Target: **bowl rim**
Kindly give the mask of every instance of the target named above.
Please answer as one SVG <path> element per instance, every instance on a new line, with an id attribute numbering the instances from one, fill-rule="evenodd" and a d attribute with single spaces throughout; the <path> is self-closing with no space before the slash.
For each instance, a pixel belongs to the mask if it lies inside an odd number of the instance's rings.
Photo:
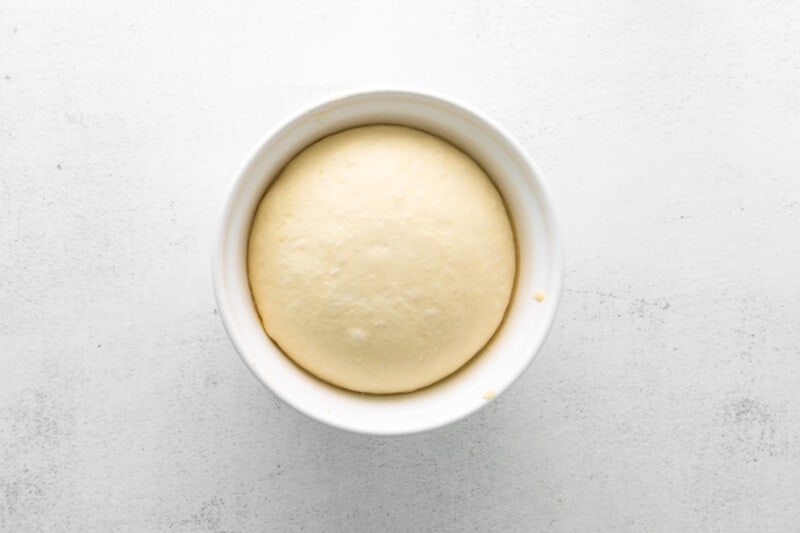
<path id="1" fill-rule="evenodd" d="M 551 236 L 549 253 L 553 266 L 552 287 L 548 292 L 549 307 L 544 326 L 535 346 L 529 348 L 532 352 L 523 366 L 506 380 L 501 390 L 497 391 L 498 396 L 514 384 L 536 359 L 554 326 L 560 306 L 563 289 L 565 269 L 565 254 L 563 237 L 551 194 L 538 168 L 527 151 L 515 137 L 510 134 L 492 118 L 461 100 L 435 91 L 400 85 L 374 85 L 335 92 L 314 100 L 287 115 L 257 140 L 237 168 L 232 181 L 228 184 L 216 219 L 215 234 L 211 254 L 212 282 L 217 310 L 225 330 L 239 357 L 254 377 L 273 394 L 296 411 L 322 424 L 357 434 L 381 436 L 412 435 L 448 426 L 473 414 L 489 403 L 474 404 L 465 409 L 455 411 L 445 419 L 430 420 L 422 417 L 419 424 L 414 429 L 385 430 L 366 427 L 334 417 L 327 418 L 296 403 L 278 390 L 270 386 L 255 369 L 236 334 L 228 310 L 230 303 L 225 297 L 224 266 L 223 251 L 226 247 L 230 222 L 239 198 L 239 190 L 246 178 L 249 168 L 270 141 L 298 120 L 320 108 L 340 100 L 376 94 L 405 97 L 420 97 L 441 102 L 459 108 L 496 133 L 516 154 L 530 170 L 542 202 L 546 209 L 548 232 Z"/>

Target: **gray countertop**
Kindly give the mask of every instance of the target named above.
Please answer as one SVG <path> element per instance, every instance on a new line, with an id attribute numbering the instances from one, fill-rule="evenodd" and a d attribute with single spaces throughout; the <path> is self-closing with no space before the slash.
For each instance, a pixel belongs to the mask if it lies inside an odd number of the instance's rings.
<path id="1" fill-rule="evenodd" d="M 519 2 L 407 2 L 402 7 L 363 2 L 31 3 L 20 0 L 0 3 L 0 531 L 788 531 L 800 524 L 800 3 L 790 2 Z M 404 438 L 373 438 L 344 433 L 306 419 L 275 398 L 253 378 L 235 354 L 216 313 L 210 280 L 210 245 L 221 200 L 237 166 L 258 138 L 291 111 L 329 93 L 372 83 L 409 85 L 447 93 L 487 112 L 522 141 L 546 177 L 562 220 L 567 249 L 565 290 L 559 317 L 543 352 L 515 386 L 475 416 L 436 432 Z"/>

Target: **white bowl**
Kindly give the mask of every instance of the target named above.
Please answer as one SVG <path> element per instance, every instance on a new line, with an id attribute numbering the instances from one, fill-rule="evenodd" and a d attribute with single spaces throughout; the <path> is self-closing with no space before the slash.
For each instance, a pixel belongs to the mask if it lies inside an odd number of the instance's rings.
<path id="1" fill-rule="evenodd" d="M 446 97 L 416 91 L 383 89 L 354 92 L 329 98 L 294 115 L 263 138 L 238 171 L 224 206 L 212 262 L 214 286 L 219 313 L 237 352 L 256 377 L 281 399 L 306 415 L 337 428 L 368 434 L 388 435 L 416 433 L 445 425 L 472 414 L 509 387 L 527 368 L 543 344 L 555 318 L 562 288 L 563 268 L 563 246 L 552 204 L 538 171 L 522 147 L 490 119 L 464 105 Z M 505 320 L 494 339 L 477 357 L 449 378 L 417 392 L 385 396 L 366 395 L 346 391 L 317 379 L 296 366 L 266 335 L 260 323 L 249 290 L 246 268 L 246 248 L 252 217 L 268 185 L 291 158 L 316 140 L 343 129 L 370 124 L 402 124 L 441 136 L 473 157 L 489 174 L 505 200 L 515 227 L 518 249 L 518 277 L 514 295 Z M 537 290 L 545 295 L 543 302 L 535 300 Z"/>

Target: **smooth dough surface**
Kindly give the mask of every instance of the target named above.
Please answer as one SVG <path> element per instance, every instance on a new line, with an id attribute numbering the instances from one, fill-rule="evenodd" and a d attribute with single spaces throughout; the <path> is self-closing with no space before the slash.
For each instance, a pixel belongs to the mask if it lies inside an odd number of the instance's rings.
<path id="1" fill-rule="evenodd" d="M 479 352 L 497 330 L 509 303 L 515 279 L 516 251 L 511 223 L 502 200 L 487 175 L 470 157 L 438 137 L 403 126 L 380 126 L 357 127 L 326 137 L 302 151 L 284 169 L 260 202 L 250 232 L 247 263 L 252 295 L 266 332 L 298 365 L 327 382 L 350 390 L 381 394 L 406 392 L 425 387 L 453 373 Z"/>

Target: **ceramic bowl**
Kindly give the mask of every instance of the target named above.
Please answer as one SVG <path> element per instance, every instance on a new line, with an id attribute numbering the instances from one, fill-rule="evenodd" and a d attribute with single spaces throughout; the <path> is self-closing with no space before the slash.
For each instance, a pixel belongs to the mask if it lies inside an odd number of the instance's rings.
<path id="1" fill-rule="evenodd" d="M 278 397 L 301 412 L 325 424 L 355 432 L 379 435 L 411 434 L 444 426 L 477 411 L 506 390 L 525 371 L 541 348 L 554 321 L 561 293 L 564 263 L 562 241 L 551 200 L 538 170 L 522 146 L 487 116 L 448 97 L 414 90 L 379 89 L 352 92 L 327 98 L 291 116 L 264 137 L 239 168 L 224 204 L 212 259 L 213 281 L 219 314 L 238 353 L 254 375 Z M 518 249 L 518 274 L 514 293 L 506 318 L 492 341 L 475 358 L 453 375 L 425 389 L 410 393 L 382 396 L 355 393 L 327 384 L 299 368 L 271 341 L 262 328 L 249 290 L 246 268 L 246 250 L 250 226 L 256 207 L 271 182 L 297 153 L 319 139 L 344 129 L 371 124 L 400 124 L 426 131 L 445 139 L 475 159 L 491 177 L 506 202 L 515 230 Z"/>

